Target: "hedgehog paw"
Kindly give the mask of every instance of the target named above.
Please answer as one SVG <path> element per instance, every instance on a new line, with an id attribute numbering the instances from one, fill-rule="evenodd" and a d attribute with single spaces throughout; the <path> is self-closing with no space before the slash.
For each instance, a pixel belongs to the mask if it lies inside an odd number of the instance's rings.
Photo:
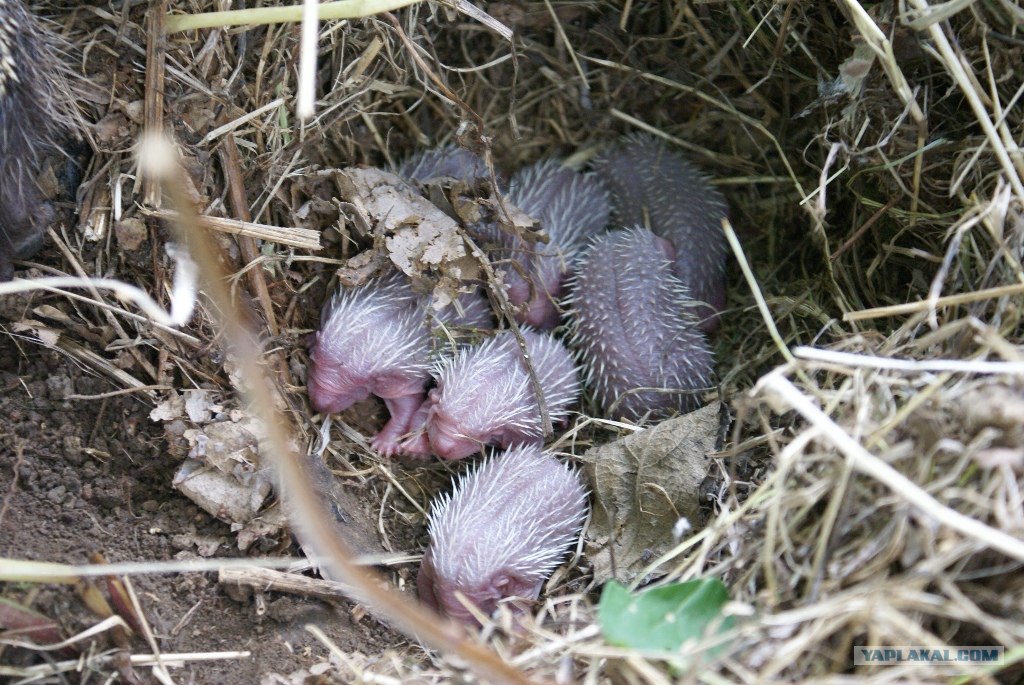
<path id="1" fill-rule="evenodd" d="M 428 436 L 425 430 L 420 430 L 415 432 L 401 442 L 400 451 L 404 455 L 420 459 L 426 459 L 433 454 L 430 444 Z"/>
<path id="2" fill-rule="evenodd" d="M 401 444 L 400 440 L 384 431 L 383 431 L 372 439 L 371 446 L 374 451 L 386 457 L 392 457 L 396 456 L 402 452 Z"/>

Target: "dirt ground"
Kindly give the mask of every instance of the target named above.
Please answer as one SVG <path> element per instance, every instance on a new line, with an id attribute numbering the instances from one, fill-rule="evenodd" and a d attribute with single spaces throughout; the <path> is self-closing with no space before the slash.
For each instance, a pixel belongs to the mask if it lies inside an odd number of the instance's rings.
<path id="1" fill-rule="evenodd" d="M 0 336 L 0 415 L 5 419 L 0 435 L 0 557 L 83 564 L 91 553 L 102 552 L 110 562 L 180 559 L 199 557 L 197 543 L 204 545 L 203 553 L 229 557 L 237 554 L 229 526 L 208 515 L 170 487 L 179 460 L 169 457 L 162 427 L 149 419 L 150 402 L 126 394 L 103 397 L 117 388 L 54 351 L 5 333 Z M 285 676 L 326 658 L 326 649 L 303 628 L 314 622 L 342 649 L 378 654 L 407 641 L 347 602 L 335 606 L 291 596 L 267 595 L 264 607 L 251 598 L 236 602 L 217 584 L 215 572 L 178 575 L 141 575 L 131 579 L 162 653 L 248 651 L 249 657 L 196 663 L 171 671 L 178 683 L 255 683 L 272 672 Z M 5 596 L 59 622 L 66 637 L 99 623 L 72 586 L 25 585 L 5 590 Z M 0 664 L 15 666 L 39 662 L 41 655 L 8 648 L 0 653 Z M 5 309 L 39 307 L 51 297 L 38 295 L 16 303 L 6 300 Z M 137 635 L 130 644 L 134 653 L 148 653 L 145 641 Z M 144 670 L 137 670 L 138 682 L 150 682 Z M 98 682 L 95 674 L 81 676 L 81 682 Z M 106 641 L 102 639 L 92 647 L 99 650 Z M 73 674 L 64 682 L 78 682 Z"/>

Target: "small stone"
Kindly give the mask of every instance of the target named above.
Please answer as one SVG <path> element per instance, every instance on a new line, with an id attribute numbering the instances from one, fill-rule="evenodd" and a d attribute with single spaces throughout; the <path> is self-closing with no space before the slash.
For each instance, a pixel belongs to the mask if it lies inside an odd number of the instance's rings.
<path id="1" fill-rule="evenodd" d="M 115 223 L 114 230 L 119 247 L 126 252 L 130 252 L 138 250 L 145 242 L 148 238 L 148 230 L 145 223 L 140 219 L 134 217 L 130 217 Z"/>
<path id="2" fill-rule="evenodd" d="M 47 500 L 55 504 L 59 504 L 63 502 L 67 495 L 67 489 L 62 485 L 53 488 L 47 492 L 46 496 Z"/>

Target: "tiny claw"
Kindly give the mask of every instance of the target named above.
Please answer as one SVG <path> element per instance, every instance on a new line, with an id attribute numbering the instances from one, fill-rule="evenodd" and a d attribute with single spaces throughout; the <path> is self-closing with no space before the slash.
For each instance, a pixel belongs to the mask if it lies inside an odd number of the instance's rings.
<path id="1" fill-rule="evenodd" d="M 418 459 L 427 459 L 433 454 L 427 433 L 423 428 L 414 432 L 401 442 L 399 449 L 401 454 Z"/>
<path id="2" fill-rule="evenodd" d="M 374 451 L 385 457 L 392 457 L 396 456 L 402 452 L 401 443 L 390 435 L 386 435 L 384 430 L 371 440 L 371 446 Z"/>

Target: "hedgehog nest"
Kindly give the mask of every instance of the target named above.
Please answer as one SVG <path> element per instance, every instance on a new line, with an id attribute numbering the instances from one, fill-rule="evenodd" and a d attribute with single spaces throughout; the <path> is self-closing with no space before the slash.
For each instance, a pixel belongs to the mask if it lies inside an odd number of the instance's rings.
<path id="1" fill-rule="evenodd" d="M 714 339 L 721 396 L 734 420 L 713 465 L 709 523 L 661 569 L 667 580 L 717 576 L 730 590 L 740 625 L 727 646 L 686 679 L 713 682 L 881 682 L 910 676 L 918 682 L 946 682 L 950 671 L 850 666 L 852 645 L 1019 645 L 1024 643 L 1024 477 L 1023 295 L 1024 291 L 1024 105 L 1024 13 L 1009 0 L 980 3 L 863 3 L 528 2 L 424 3 L 366 18 L 321 23 L 314 117 L 303 124 L 295 117 L 300 27 L 291 23 L 188 31 L 168 36 L 162 84 L 143 68 L 158 23 L 138 9 L 79 11 L 66 25 L 75 47 L 117 55 L 114 72 L 86 74 L 110 99 L 93 107 L 95 155 L 79 225 L 70 239 L 87 264 L 99 264 L 96 209 L 120 201 L 118 220 L 144 217 L 147 187 L 123 180 L 136 172 L 131 149 L 148 123 L 138 106 L 163 96 L 164 126 L 174 134 L 191 182 L 190 196 L 203 213 L 239 219 L 230 192 L 241 187 L 254 223 L 319 231 L 320 251 L 267 240 L 244 256 L 222 235 L 236 287 L 261 304 L 260 332 L 280 356 L 283 394 L 298 411 L 311 444 L 317 432 L 302 392 L 303 336 L 312 330 L 335 275 L 366 247 L 350 241 L 333 189 L 320 170 L 359 164 L 386 166 L 421 148 L 486 137 L 495 165 L 508 171 L 545 156 L 582 154 L 628 131 L 661 135 L 707 171 L 727 197 L 740 251 L 729 260 L 728 310 Z M 533 678 L 587 677 L 589 682 L 667 682 L 678 676 L 659 656 L 609 649 L 594 626 L 595 596 L 584 579 L 562 618 L 523 632 L 486 632 L 488 643 Z M 407 502 L 383 501 L 397 472 L 340 431 L 333 449 L 381 500 L 381 525 L 388 531 L 423 523 L 422 510 L 448 473 L 439 465 Z M 412 642 L 383 661 L 368 656 L 362 674 L 439 681 L 468 676 L 448 660 L 427 658 Z M 168 287 L 148 258 L 119 258 L 117 277 L 157 293 Z M 169 346 L 178 363 L 230 391 L 233 382 L 216 360 Z M 204 310 L 187 331 L 205 346 L 218 344 L 214 317 Z M 1018 648 L 1003 671 L 977 677 L 991 683 L 1020 673 Z M 223 4 L 197 0 L 180 9 L 209 12 Z M 342 682 L 353 675 L 337 662 L 328 673 Z M 594 439 L 609 440 L 615 431 L 602 427 Z"/>

